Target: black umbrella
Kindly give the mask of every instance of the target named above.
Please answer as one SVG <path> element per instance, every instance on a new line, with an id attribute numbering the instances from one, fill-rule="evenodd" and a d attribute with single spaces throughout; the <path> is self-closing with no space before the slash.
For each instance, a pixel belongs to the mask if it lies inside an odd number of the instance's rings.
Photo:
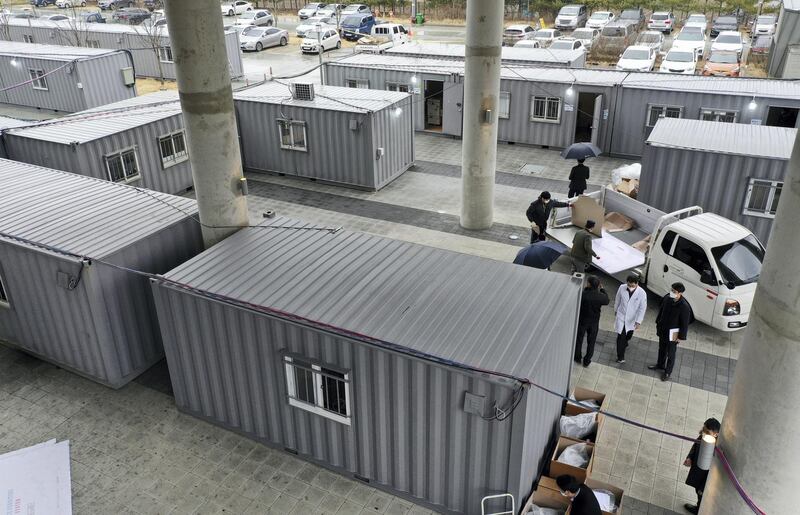
<path id="1" fill-rule="evenodd" d="M 567 249 L 566 245 L 553 241 L 540 241 L 529 245 L 520 250 L 512 263 L 542 269 L 546 269 L 564 253 Z"/>
<path id="2" fill-rule="evenodd" d="M 598 147 L 590 143 L 580 142 L 582 143 L 575 143 L 564 149 L 560 154 L 563 159 L 584 159 L 588 157 L 598 157 L 602 152 Z"/>

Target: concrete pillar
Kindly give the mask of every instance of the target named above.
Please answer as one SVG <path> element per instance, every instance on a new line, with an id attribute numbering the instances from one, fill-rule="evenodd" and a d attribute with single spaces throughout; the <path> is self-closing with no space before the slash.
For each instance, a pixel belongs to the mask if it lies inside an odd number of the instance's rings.
<path id="1" fill-rule="evenodd" d="M 797 222 L 800 218 L 800 140 L 796 139 L 757 290 L 736 368 L 732 387 L 722 421 L 722 429 L 719 442 L 740 482 L 758 506 L 770 515 L 797 513 L 800 505 L 800 490 L 797 486 L 797 479 L 800 475 L 800 441 L 796 437 L 800 422 L 797 400 L 800 383 L 800 236 L 797 231 Z M 701 515 L 749 515 L 753 513 L 742 500 L 717 459 L 715 458 L 701 505 Z"/>
<path id="2" fill-rule="evenodd" d="M 502 0 L 468 0 L 466 12 L 466 54 L 463 110 L 461 226 L 468 229 L 486 229 L 492 227 L 496 159 L 497 131 L 504 4 Z"/>
<path id="3" fill-rule="evenodd" d="M 177 81 L 186 129 L 187 141 L 200 219 L 203 224 L 203 237 L 207 247 L 220 241 L 248 223 L 247 201 L 241 192 L 240 180 L 243 176 L 237 128 L 234 112 L 230 74 L 223 31 L 219 0 L 167 0 L 165 5 L 171 46 L 177 75 Z M 205 226 L 224 227 L 216 229 Z"/>

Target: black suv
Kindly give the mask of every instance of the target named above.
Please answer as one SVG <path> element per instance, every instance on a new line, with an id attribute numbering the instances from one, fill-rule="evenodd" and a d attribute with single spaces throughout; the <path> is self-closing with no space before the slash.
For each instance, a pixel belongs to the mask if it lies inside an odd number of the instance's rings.
<path id="1" fill-rule="evenodd" d="M 736 15 L 722 15 L 714 19 L 710 32 L 711 37 L 716 37 L 721 31 L 738 31 L 739 24 Z"/>

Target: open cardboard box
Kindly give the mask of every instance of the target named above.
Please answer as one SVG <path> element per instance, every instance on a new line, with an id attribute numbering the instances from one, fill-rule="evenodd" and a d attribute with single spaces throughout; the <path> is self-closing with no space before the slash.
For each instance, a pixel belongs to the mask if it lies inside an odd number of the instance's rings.
<path id="1" fill-rule="evenodd" d="M 567 474 L 575 477 L 577 481 L 582 483 L 590 474 L 593 465 L 594 449 L 594 444 L 584 442 L 565 437 L 560 437 L 554 450 L 549 469 L 549 477 L 556 478 L 561 475 Z M 557 461 L 557 459 L 568 446 L 583 443 L 587 445 L 589 452 L 589 461 L 585 469 L 577 467 Z"/>
<path id="2" fill-rule="evenodd" d="M 606 395 L 602 393 L 579 387 L 576 387 L 572 394 L 573 398 L 578 401 L 592 400 L 598 403 L 601 410 L 605 410 L 605 405 Z M 591 410 L 570 402 L 567 402 L 565 409 L 564 414 L 570 416 L 591 412 Z M 604 415 L 599 414 L 598 423 L 603 416 Z"/>
<path id="3" fill-rule="evenodd" d="M 530 506 L 535 504 L 540 507 L 557 509 L 561 510 L 565 510 L 565 515 L 570 514 L 570 502 L 566 497 L 562 496 L 554 479 L 548 477 L 542 476 L 539 481 L 537 489 L 532 493 L 523 509 L 520 513 L 528 513 Z"/>
<path id="4" fill-rule="evenodd" d="M 621 489 L 613 485 L 595 480 L 590 477 L 585 480 L 585 484 L 593 490 L 600 489 L 608 490 L 614 494 L 617 506 L 617 510 L 614 512 L 601 511 L 605 515 L 622 515 L 623 513 L 624 490 Z"/>

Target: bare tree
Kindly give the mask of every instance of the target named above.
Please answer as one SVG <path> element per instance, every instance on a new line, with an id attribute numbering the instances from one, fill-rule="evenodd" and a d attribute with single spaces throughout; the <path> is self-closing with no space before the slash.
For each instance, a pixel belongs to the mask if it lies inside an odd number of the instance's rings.
<path id="1" fill-rule="evenodd" d="M 57 22 L 58 26 L 58 37 L 60 40 L 60 44 L 68 46 L 87 47 L 99 48 L 99 41 L 90 39 L 91 31 L 88 23 L 81 19 L 79 11 L 73 6 L 70 6 L 71 14 L 70 19 Z"/>
<path id="2" fill-rule="evenodd" d="M 170 45 L 164 45 L 164 28 L 167 26 L 163 24 L 157 24 L 155 20 L 145 20 L 144 23 L 135 26 L 135 31 L 141 44 L 141 46 L 152 51 L 158 67 L 158 78 L 161 84 L 160 90 L 166 90 L 163 66 L 163 62 L 173 62 L 172 50 Z"/>

